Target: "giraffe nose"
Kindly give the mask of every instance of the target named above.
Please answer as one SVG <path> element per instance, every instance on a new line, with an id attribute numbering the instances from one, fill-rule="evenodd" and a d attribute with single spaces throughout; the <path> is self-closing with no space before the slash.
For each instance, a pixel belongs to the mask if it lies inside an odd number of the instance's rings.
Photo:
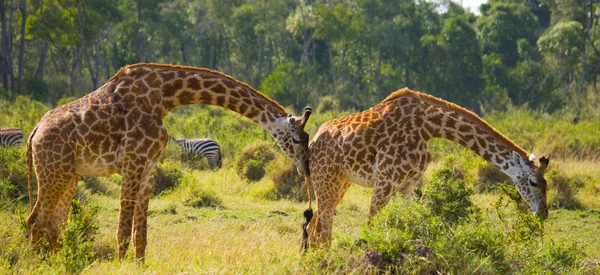
<path id="1" fill-rule="evenodd" d="M 538 217 L 543 220 L 545 220 L 548 216 L 548 210 L 545 206 L 544 208 L 535 212 L 534 211 L 534 215 Z"/>

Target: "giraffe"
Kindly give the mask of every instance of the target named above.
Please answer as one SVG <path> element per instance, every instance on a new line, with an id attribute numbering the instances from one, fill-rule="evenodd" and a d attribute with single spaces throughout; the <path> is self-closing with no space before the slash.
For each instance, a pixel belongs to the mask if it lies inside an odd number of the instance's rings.
<path id="1" fill-rule="evenodd" d="M 247 85 L 219 72 L 199 68 L 147 63 L 140 63 L 122 68 L 100 88 L 83 97 L 49 111 L 41 119 L 32 132 L 27 144 L 27 154 L 29 191 L 31 212 L 26 223 L 29 230 L 31 247 L 38 251 L 40 240 L 44 233 L 48 237 L 51 251 L 56 251 L 61 226 L 67 219 L 71 202 L 76 191 L 79 176 L 104 176 L 119 172 L 122 176 L 119 222 L 117 231 L 118 257 L 123 258 L 132 239 L 136 260 L 144 262 L 147 230 L 147 211 L 155 167 L 168 141 L 168 135 L 162 119 L 169 111 L 179 106 L 191 104 L 205 104 L 223 107 L 243 115 L 262 126 L 277 142 L 284 152 L 295 164 L 299 173 L 308 176 L 308 134 L 303 130 L 312 110 L 307 106 L 302 117 L 292 116 L 281 106 Z M 38 182 L 38 196 L 34 207 L 32 197 L 32 166 L 34 166 Z"/>
<path id="2" fill-rule="evenodd" d="M 444 138 L 461 144 L 484 158 L 513 179 L 520 194 L 527 202 L 536 215 L 547 216 L 546 195 L 546 180 L 542 177 L 550 160 L 544 157 L 540 158 L 540 167 L 534 165 L 535 157 L 526 152 L 473 113 L 454 104 L 428 95 L 405 88 L 397 91 L 372 108 L 359 113 L 345 116 L 324 123 L 318 130 L 309 146 L 310 179 L 316 196 L 317 210 L 313 216 L 311 205 L 304 214 L 308 222 L 304 224 L 303 249 L 308 248 L 308 243 L 312 246 L 328 246 L 330 242 L 334 211 L 352 182 L 367 187 L 374 188 L 369 213 L 369 222 L 388 202 L 393 193 L 399 192 L 407 196 L 417 184 L 430 161 L 430 155 L 427 149 L 427 141 L 433 138 Z"/>

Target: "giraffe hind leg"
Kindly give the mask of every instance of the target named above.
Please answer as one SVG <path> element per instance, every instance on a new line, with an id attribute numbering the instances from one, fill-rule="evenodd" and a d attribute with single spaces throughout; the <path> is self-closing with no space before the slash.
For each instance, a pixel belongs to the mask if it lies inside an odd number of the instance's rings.
<path id="1" fill-rule="evenodd" d="M 51 247 L 54 250 L 61 247 L 61 243 L 57 240 L 59 240 L 60 233 L 66 224 L 70 211 L 71 207 L 71 203 L 76 193 L 78 184 L 78 180 L 79 176 L 75 176 L 70 185 L 66 189 L 60 198 L 56 206 L 52 220 L 51 219 L 52 223 L 48 233 L 48 237 L 50 241 Z"/>

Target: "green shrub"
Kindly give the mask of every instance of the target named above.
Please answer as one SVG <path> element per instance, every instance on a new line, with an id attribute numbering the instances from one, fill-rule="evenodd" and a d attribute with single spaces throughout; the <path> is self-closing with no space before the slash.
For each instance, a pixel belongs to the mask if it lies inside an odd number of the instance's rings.
<path id="1" fill-rule="evenodd" d="M 512 179 L 492 164 L 487 163 L 478 168 L 477 172 L 478 176 L 478 180 L 474 183 L 475 192 L 480 193 L 485 192 L 489 192 L 497 189 L 498 183 L 513 183 Z"/>
<path id="2" fill-rule="evenodd" d="M 283 198 L 296 200 L 297 201 L 307 201 L 308 197 L 304 177 L 299 174 L 294 164 L 283 154 L 278 154 L 275 160 L 268 163 L 265 170 L 268 176 L 272 179 L 274 186 L 274 191 L 276 194 L 277 199 Z"/>
<path id="3" fill-rule="evenodd" d="M 17 147 L 0 147 L 0 201 L 13 200 L 21 198 L 26 198 L 27 190 L 27 180 L 26 161 L 24 157 L 24 147 L 19 146 Z"/>
<path id="4" fill-rule="evenodd" d="M 156 170 L 154 178 L 154 183 L 152 189 L 152 195 L 158 195 L 178 185 L 183 175 L 183 171 L 181 169 L 181 164 L 178 162 L 165 161 L 158 164 Z"/>
<path id="5" fill-rule="evenodd" d="M 101 181 L 98 177 L 88 176 L 82 176 L 81 179 L 83 182 L 83 186 L 90 191 L 95 194 L 104 194 L 104 195 L 108 194 L 108 190 L 109 190 L 105 183 Z"/>
<path id="6" fill-rule="evenodd" d="M 472 193 L 472 191 L 466 187 L 463 180 L 454 180 L 452 170 L 445 168 L 434 172 L 431 180 L 424 185 L 425 193 L 425 204 L 431 209 L 432 214 L 436 215 L 446 222 L 453 224 L 455 224 L 468 217 L 474 211 L 474 207 L 469 197 Z"/>
<path id="7" fill-rule="evenodd" d="M 200 188 L 196 188 L 191 191 L 189 196 L 182 202 L 186 206 L 198 208 L 207 207 L 217 208 L 223 206 L 222 200 L 217 195 L 214 191 Z"/>
<path id="8" fill-rule="evenodd" d="M 98 206 L 77 198 L 71 202 L 71 212 L 64 229 L 61 233 L 62 248 L 59 253 L 58 257 L 59 261 L 64 265 L 65 272 L 70 274 L 79 273 L 91 264 L 95 259 L 94 251 L 92 250 L 92 246 L 99 228 L 96 218 L 98 210 Z"/>
<path id="9" fill-rule="evenodd" d="M 275 152 L 272 143 L 261 141 L 248 146 L 245 148 L 239 157 L 237 163 L 237 172 L 240 177 L 247 179 L 251 181 L 259 181 L 265 174 L 265 168 L 266 164 L 276 158 Z"/>

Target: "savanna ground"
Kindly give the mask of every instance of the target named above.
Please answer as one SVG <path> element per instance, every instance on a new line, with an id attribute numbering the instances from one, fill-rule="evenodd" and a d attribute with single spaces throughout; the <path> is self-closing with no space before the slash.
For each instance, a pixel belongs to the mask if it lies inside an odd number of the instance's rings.
<path id="1" fill-rule="evenodd" d="M 236 273 L 285 274 L 310 273 L 390 273 L 515 274 L 593 274 L 600 271 L 600 118 L 586 118 L 573 126 L 569 114 L 542 115 L 523 109 L 509 109 L 506 113 L 485 113 L 484 118 L 500 131 L 527 150 L 539 154 L 550 154 L 552 159 L 546 177 L 549 183 L 549 218 L 542 222 L 533 217 L 509 180 L 479 157 L 454 144 L 440 140 L 429 143 L 433 158 L 421 187 L 408 199 L 397 197 L 367 227 L 367 216 L 372 190 L 353 185 L 337 209 L 334 224 L 334 241 L 330 250 L 300 254 L 302 211 L 307 207 L 305 190 L 301 180 L 296 177 L 290 162 L 258 126 L 236 114 L 216 108 L 193 106 L 178 109 L 165 119 L 170 134 L 175 137 L 212 137 L 222 144 L 224 161 L 223 169 L 209 170 L 204 161 L 181 163 L 177 146 L 169 145 L 161 163 L 149 209 L 148 245 L 145 264 L 136 264 L 130 251 L 126 260 L 116 260 L 116 231 L 118 218 L 120 176 L 82 179 L 69 221 L 62 235 L 63 248 L 55 254 L 34 254 L 28 250 L 27 232 L 24 223 L 28 210 L 24 154 L 24 146 L 0 150 L 0 274 L 32 274 L 67 273 L 110 274 Z M 0 124 L 21 126 L 28 133 L 48 107 L 19 96 L 15 101 L 0 101 Z M 343 113 L 320 110 L 311 117 L 307 130 L 312 136 L 320 124 Z"/>

